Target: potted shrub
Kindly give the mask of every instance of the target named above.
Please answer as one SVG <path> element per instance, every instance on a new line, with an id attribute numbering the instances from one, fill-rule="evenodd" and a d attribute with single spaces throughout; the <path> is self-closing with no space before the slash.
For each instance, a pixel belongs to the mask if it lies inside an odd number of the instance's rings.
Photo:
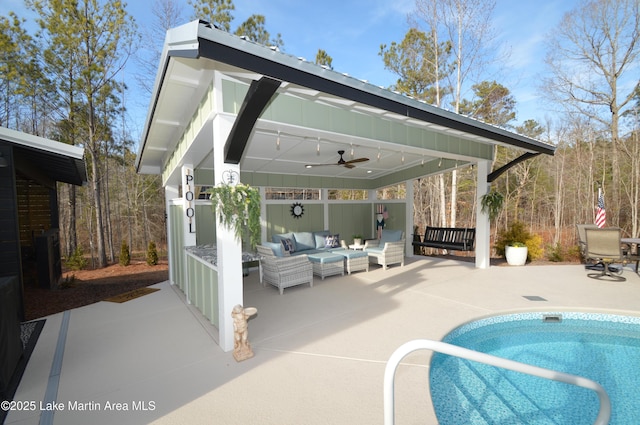
<path id="1" fill-rule="evenodd" d="M 509 265 L 514 265 L 518 266 L 525 265 L 526 261 L 527 261 L 528 251 L 526 244 L 522 242 L 513 242 L 505 246 L 505 257 Z"/>
<path id="2" fill-rule="evenodd" d="M 353 241 L 354 245 L 362 245 L 362 238 L 363 238 L 361 234 L 354 234 L 353 237 Z"/>
<path id="3" fill-rule="evenodd" d="M 509 265 L 524 265 L 526 261 L 531 261 L 541 257 L 543 253 L 542 246 L 542 240 L 540 236 L 535 235 L 528 231 L 523 222 L 513 222 L 507 229 L 500 232 L 495 244 L 496 253 L 499 255 L 504 255 Z M 524 261 L 521 259 L 524 255 Z"/>

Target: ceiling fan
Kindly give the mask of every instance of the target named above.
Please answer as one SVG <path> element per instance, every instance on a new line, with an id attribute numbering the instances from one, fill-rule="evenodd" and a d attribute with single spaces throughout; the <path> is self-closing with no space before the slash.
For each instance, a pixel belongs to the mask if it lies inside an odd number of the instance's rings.
<path id="1" fill-rule="evenodd" d="M 308 164 L 304 167 L 309 168 L 321 166 L 333 166 L 331 165 L 343 166 L 346 168 L 350 169 L 355 167 L 354 163 L 357 163 L 369 161 L 369 158 L 357 158 L 347 161 L 344 160 L 343 155 L 346 152 L 343 150 L 337 151 L 341 158 L 335 163 L 317 164 Z"/>

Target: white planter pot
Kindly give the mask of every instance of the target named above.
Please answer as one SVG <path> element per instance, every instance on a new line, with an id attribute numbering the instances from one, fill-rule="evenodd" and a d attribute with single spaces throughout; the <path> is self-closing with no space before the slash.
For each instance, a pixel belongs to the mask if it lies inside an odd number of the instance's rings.
<path id="1" fill-rule="evenodd" d="M 362 239 L 360 238 L 354 238 L 354 245 L 362 245 Z"/>
<path id="2" fill-rule="evenodd" d="M 525 265 L 527 257 L 528 251 L 526 246 L 522 247 L 506 246 L 505 249 L 505 254 L 508 265 L 513 265 L 520 266 Z"/>

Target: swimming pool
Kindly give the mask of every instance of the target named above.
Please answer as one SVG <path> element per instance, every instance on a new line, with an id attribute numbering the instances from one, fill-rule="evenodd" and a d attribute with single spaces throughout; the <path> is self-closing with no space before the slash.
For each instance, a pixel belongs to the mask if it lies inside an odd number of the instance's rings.
<path id="1" fill-rule="evenodd" d="M 610 396 L 612 408 L 611 425 L 635 425 L 640 423 L 640 398 L 637 393 L 640 380 L 640 318 L 616 315 L 566 312 L 538 312 L 490 317 L 461 326 L 447 335 L 442 341 L 474 350 L 542 367 L 589 378 L 601 384 Z M 442 425 L 471 424 L 593 424 L 598 412 L 599 405 L 597 395 L 589 390 L 557 382 L 505 370 L 441 354 L 435 352 L 431 360 L 430 380 L 431 397 L 438 420 Z"/>

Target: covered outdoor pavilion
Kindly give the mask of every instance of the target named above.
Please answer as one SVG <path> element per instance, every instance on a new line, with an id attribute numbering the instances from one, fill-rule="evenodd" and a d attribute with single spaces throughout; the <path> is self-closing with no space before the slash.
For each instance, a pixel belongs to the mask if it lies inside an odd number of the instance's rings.
<path id="1" fill-rule="evenodd" d="M 226 351 L 233 349 L 233 327 L 230 313 L 234 305 L 243 304 L 242 285 L 242 245 L 229 230 L 217 224 L 207 201 L 198 199 L 202 187 L 229 183 L 230 176 L 262 190 L 262 241 L 274 233 L 305 228 L 309 230 L 329 229 L 345 234 L 358 223 L 370 223 L 366 228 L 373 234 L 375 208 L 383 201 L 376 198 L 377 189 L 406 183 L 406 199 L 393 202 L 394 228 L 411 235 L 413 227 L 412 180 L 468 166 L 476 166 L 478 200 L 488 191 L 490 182 L 500 171 L 490 172 L 497 144 L 520 148 L 524 154 L 517 161 L 539 154 L 554 154 L 553 146 L 427 104 L 280 51 L 222 31 L 203 21 L 194 21 L 168 31 L 136 162 L 137 172 L 147 174 L 161 174 L 166 193 L 167 204 L 170 280 L 188 294 L 195 279 L 198 293 L 207 300 L 201 310 L 219 330 L 219 345 Z M 305 219 L 295 220 L 287 214 L 291 201 L 266 200 L 266 188 L 314 188 L 320 191 L 319 199 L 307 201 Z M 489 217 L 478 209 L 476 216 L 476 267 L 483 268 L 490 266 Z M 212 268 L 189 264 L 183 247 L 213 244 L 217 246 L 217 264 Z M 344 208 L 326 198 L 328 189 L 356 189 L 368 192 L 367 200 Z M 330 166 L 306 168 L 307 164 L 337 163 L 339 150 L 345 150 L 345 159 L 370 158 L 354 167 Z M 411 238 L 407 237 L 406 253 L 411 256 Z"/>

